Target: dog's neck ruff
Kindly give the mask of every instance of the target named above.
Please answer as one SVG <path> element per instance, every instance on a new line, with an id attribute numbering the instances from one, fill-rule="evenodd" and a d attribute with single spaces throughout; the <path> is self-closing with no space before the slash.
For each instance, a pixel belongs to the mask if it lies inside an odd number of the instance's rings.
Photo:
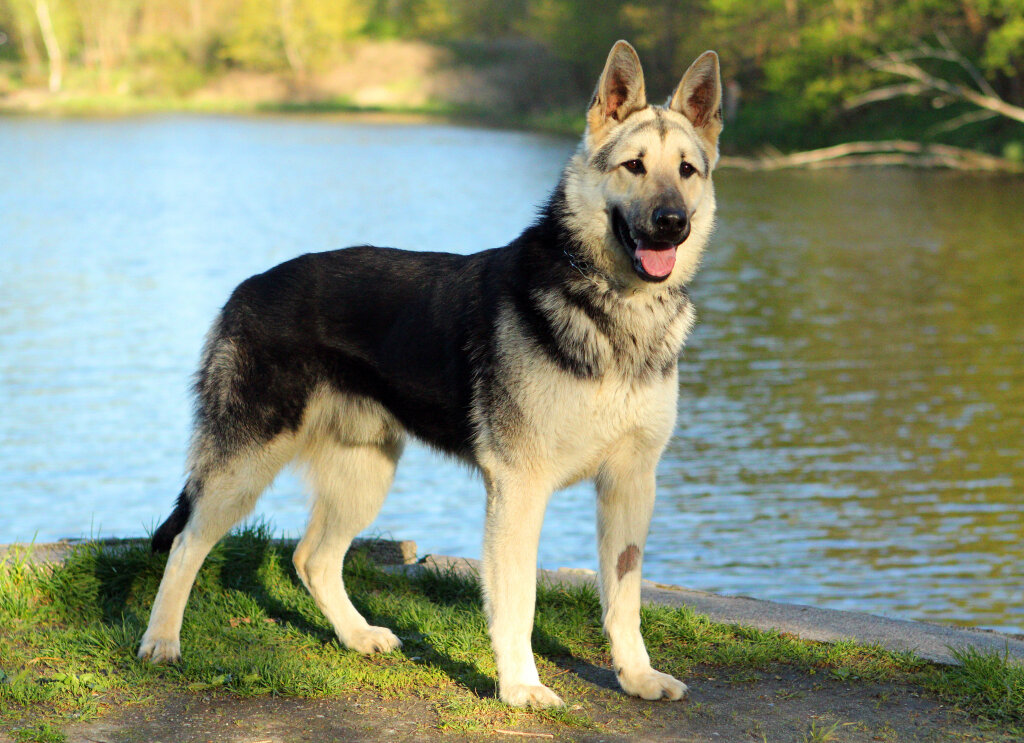
<path id="1" fill-rule="evenodd" d="M 564 370 L 580 378 L 596 379 L 610 374 L 639 383 L 664 379 L 676 368 L 678 354 L 693 322 L 694 312 L 683 284 L 671 284 L 645 290 L 607 274 L 609 270 L 582 256 L 587 252 L 566 216 L 564 194 L 559 187 L 538 219 L 511 247 L 519 253 L 519 265 L 523 267 L 523 289 L 512 302 L 527 334 L 548 357 Z"/>

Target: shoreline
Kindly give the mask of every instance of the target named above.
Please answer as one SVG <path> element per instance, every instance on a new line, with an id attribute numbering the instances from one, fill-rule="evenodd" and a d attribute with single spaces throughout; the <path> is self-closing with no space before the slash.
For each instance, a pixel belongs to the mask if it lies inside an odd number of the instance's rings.
<path id="1" fill-rule="evenodd" d="M 107 120 L 151 116 L 305 117 L 344 122 L 393 126 L 430 124 L 534 133 L 570 139 L 578 138 L 583 130 L 584 117 L 557 111 L 544 114 L 517 114 L 471 106 L 429 102 L 420 106 L 388 105 L 358 105 L 344 99 L 304 101 L 266 101 L 235 99 L 146 98 L 83 96 L 66 98 L 38 105 L 9 102 L 0 96 L 0 119 L 35 118 L 51 120 Z M 765 143 L 759 151 L 737 151 L 722 154 L 715 170 L 754 172 L 863 168 L 893 168 L 909 170 L 950 171 L 974 175 L 1018 177 L 1024 175 L 1024 163 L 967 149 L 940 144 L 902 140 L 849 141 L 812 150 L 782 153 Z"/>
<path id="2" fill-rule="evenodd" d="M 217 116 L 268 116 L 333 118 L 392 124 L 435 123 L 536 132 L 576 138 L 583 133 L 584 113 L 576 115 L 563 111 L 528 114 L 471 103 L 428 99 L 421 102 L 400 102 L 362 103 L 347 95 L 334 95 L 318 98 L 270 98 L 234 97 L 138 96 L 84 92 L 80 94 L 63 93 L 54 96 L 41 90 L 28 89 L 0 95 L 0 118 L 33 118 L 77 120 L 126 118 L 150 115 Z"/>
<path id="3" fill-rule="evenodd" d="M 782 633 L 811 641 L 831 643 L 849 641 L 897 652 L 911 652 L 922 659 L 945 665 L 957 665 L 963 652 L 996 653 L 1012 663 L 1024 665 L 1024 636 L 988 630 L 889 618 L 866 613 L 779 602 L 738 595 L 722 595 L 644 579 L 642 591 L 643 604 L 689 609 L 720 623 Z M 476 579 L 479 573 L 480 560 L 454 556 L 429 554 L 418 556 L 416 543 L 410 540 L 358 539 L 353 542 L 352 551 L 362 552 L 385 571 L 410 575 L 431 571 Z M 84 539 L 35 544 L 20 543 L 0 544 L 0 564 L 11 557 L 37 564 L 60 563 L 72 551 L 84 545 L 95 545 L 105 549 L 144 544 L 149 539 L 139 538 Z M 587 569 L 560 568 L 537 570 L 538 582 L 555 587 L 596 586 L 596 572 Z M 298 541 L 293 539 L 274 539 L 274 544 L 291 549 Z"/>

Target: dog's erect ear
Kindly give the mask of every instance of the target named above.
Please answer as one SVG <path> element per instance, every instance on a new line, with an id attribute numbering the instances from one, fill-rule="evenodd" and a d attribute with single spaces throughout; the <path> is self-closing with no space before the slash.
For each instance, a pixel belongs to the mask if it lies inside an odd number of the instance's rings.
<path id="1" fill-rule="evenodd" d="M 635 111 L 645 108 L 647 104 L 643 74 L 639 58 L 635 50 L 628 42 L 621 40 L 616 42 L 609 54 L 603 71 L 596 88 L 587 116 L 588 131 L 592 144 L 600 142 L 611 128 Z"/>
<path id="2" fill-rule="evenodd" d="M 694 61 L 683 77 L 670 100 L 669 108 L 682 114 L 691 122 L 701 136 L 711 144 L 716 146 L 722 127 L 721 99 L 722 95 L 718 55 L 713 51 L 706 51 Z"/>

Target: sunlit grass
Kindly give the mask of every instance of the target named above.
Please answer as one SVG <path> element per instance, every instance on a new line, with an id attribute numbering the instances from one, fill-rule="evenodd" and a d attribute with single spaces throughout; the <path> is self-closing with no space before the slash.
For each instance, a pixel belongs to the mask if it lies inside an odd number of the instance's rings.
<path id="1" fill-rule="evenodd" d="M 587 708 L 537 712 L 510 709 L 495 699 L 495 672 L 476 580 L 452 573 L 394 574 L 382 571 L 357 554 L 347 562 L 345 576 L 355 603 L 368 619 L 392 627 L 404 642 L 402 651 L 369 658 L 339 647 L 328 624 L 293 572 L 289 548 L 273 541 L 267 527 L 258 526 L 230 536 L 214 549 L 199 575 L 185 615 L 182 664 L 159 668 L 134 659 L 165 560 L 140 542 L 112 546 L 82 545 L 57 566 L 37 565 L 15 554 L 0 563 L 0 722 L 26 740 L 60 740 L 56 723 L 100 717 L 110 705 L 144 700 L 159 692 L 222 691 L 241 696 L 276 695 L 315 697 L 371 692 L 382 698 L 421 698 L 432 702 L 442 729 L 467 731 L 538 720 L 572 729 L 596 726 Z M 736 683 L 752 682 L 781 664 L 810 675 L 821 674 L 850 683 L 884 681 L 917 685 L 976 717 L 1010 730 L 1024 729 L 1024 669 L 997 656 L 970 651 L 959 656 L 962 666 L 936 666 L 913 656 L 849 642 L 827 644 L 806 642 L 788 635 L 720 624 L 685 608 L 645 607 L 641 619 L 653 662 L 658 668 L 684 677 L 698 669 L 729 668 Z M 566 659 L 608 667 L 610 660 L 599 622 L 599 601 L 593 588 L 540 586 L 534 638 L 542 680 L 569 699 L 584 694 L 579 678 L 564 669 Z"/>

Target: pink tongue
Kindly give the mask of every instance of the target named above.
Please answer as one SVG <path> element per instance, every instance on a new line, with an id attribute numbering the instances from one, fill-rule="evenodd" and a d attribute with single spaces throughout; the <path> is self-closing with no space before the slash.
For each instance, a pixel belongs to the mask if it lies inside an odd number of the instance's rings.
<path id="1" fill-rule="evenodd" d="M 662 278 L 668 276 L 673 269 L 676 255 L 676 246 L 667 242 L 648 242 L 642 239 L 637 242 L 635 254 L 647 274 L 653 277 Z"/>

